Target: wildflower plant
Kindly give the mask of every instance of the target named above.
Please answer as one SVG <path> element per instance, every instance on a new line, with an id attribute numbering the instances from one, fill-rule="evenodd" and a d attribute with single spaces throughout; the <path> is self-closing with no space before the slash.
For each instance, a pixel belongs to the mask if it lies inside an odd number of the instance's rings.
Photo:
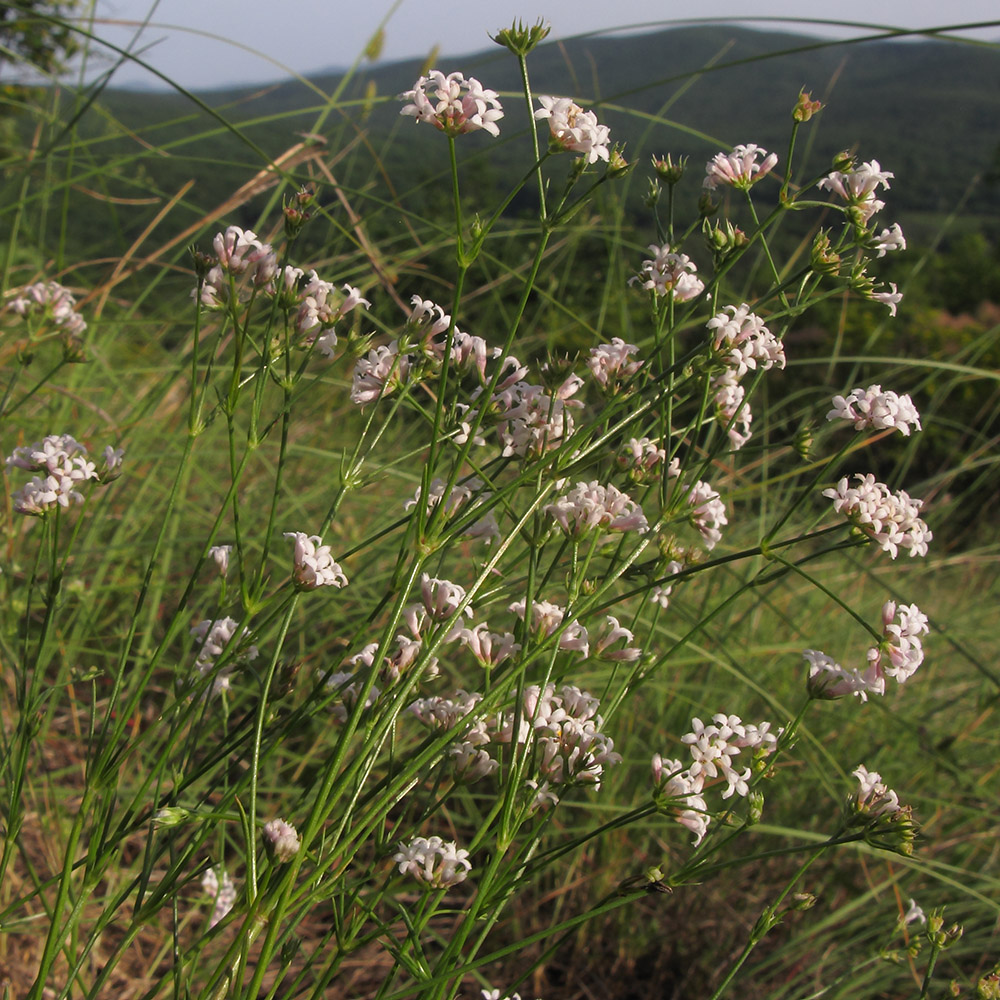
<path id="1" fill-rule="evenodd" d="M 776 510 L 756 472 L 776 446 L 766 410 L 750 410 L 795 356 L 790 332 L 812 301 L 849 292 L 896 307 L 867 271 L 906 245 L 898 226 L 875 233 L 890 172 L 843 161 L 821 179 L 798 177 L 794 136 L 818 107 L 796 116 L 787 158 L 747 143 L 716 153 L 700 179 L 667 157 L 654 168 L 672 192 L 664 219 L 656 203 L 619 287 L 637 323 L 594 331 L 580 359 L 545 364 L 525 336 L 544 277 L 557 267 L 559 235 L 626 175 L 609 127 L 569 97 L 533 96 L 526 59 L 545 31 L 515 26 L 497 36 L 521 67 L 529 130 L 510 134 L 498 94 L 473 77 L 431 69 L 401 96 L 400 115 L 435 127 L 451 180 L 450 273 L 400 295 L 368 256 L 348 268 L 300 257 L 302 235 L 329 206 L 304 186 L 285 201 L 286 226 L 264 217 L 255 231 L 226 224 L 193 255 L 179 454 L 140 566 L 125 627 L 107 631 L 100 669 L 85 675 L 60 654 L 63 632 L 89 613 L 64 601 L 68 574 L 100 539 L 85 527 L 109 503 L 139 503 L 156 459 L 116 437 L 61 423 L 40 437 L 10 422 L 13 385 L 4 400 L 9 544 L 27 570 L 21 634 L 4 633 L 15 675 L 9 693 L 17 720 L 3 732 L 5 829 L 0 879 L 18 863 L 13 843 L 28 821 L 36 727 L 68 686 L 89 690 L 86 776 L 52 876 L 35 875 L 48 917 L 29 997 L 40 998 L 64 974 L 97 997 L 144 926 L 162 920 L 172 927 L 171 959 L 148 995 L 323 996 L 351 956 L 381 949 L 379 997 L 500 996 L 483 971 L 513 954 L 504 921 L 513 904 L 557 876 L 566 858 L 632 827 L 667 847 L 645 871 L 616 871 L 600 903 L 559 917 L 528 940 L 545 954 L 585 922 L 755 861 L 754 829 L 804 757 L 799 741 L 828 722 L 826 701 L 852 694 L 837 711 L 860 712 L 867 698 L 918 686 L 930 622 L 908 596 L 887 599 L 876 628 L 808 567 L 818 559 L 927 556 L 933 537 L 922 502 L 851 467 L 886 433 L 921 431 L 915 402 L 875 384 L 813 402 L 816 419 L 828 418 L 813 463 L 788 475 L 794 486 Z M 687 695 L 680 676 L 716 617 L 780 575 L 816 588 L 865 639 L 846 668 L 818 649 L 785 658 L 797 700 L 769 699 L 762 721 L 748 685 L 708 695 L 651 746 L 632 722 L 648 692 L 670 686 L 671 723 Z M 831 758 L 829 782 L 843 803 L 812 841 L 787 848 L 800 862 L 722 983 L 735 975 L 817 859 L 846 847 L 911 854 L 917 822 L 875 771 Z M 513 299 L 494 312 L 475 310 L 473 281 L 508 221 L 507 207 L 528 188 L 539 209 Z M 521 149 L 524 179 L 471 220 L 457 147 L 501 135 Z M 9 298 L 10 314 L 79 338 L 89 328 L 67 289 L 43 280 Z M 769 240 L 785 214 L 841 212 L 841 232 L 816 235 L 812 253 L 781 266 Z M 219 441 L 201 520 L 182 521 L 202 449 Z M 123 929 L 103 964 L 86 964 L 115 912 Z M 320 399 L 337 416 L 322 429 L 336 441 L 306 444 Z M 108 892 L 105 916 L 88 923 L 87 892 Z M 31 897 L 14 891 L 0 917 L 22 919 Z M 705 199 L 724 196 L 733 217 L 709 221 Z M 303 944 L 304 927 L 321 910 L 329 930 Z M 100 464 L 74 435 L 109 443 Z M 559 186 L 551 159 L 568 155 L 576 162 Z M 115 785 L 136 754 L 148 769 Z M 735 277 L 751 260 L 761 278 L 750 286 Z M 126 844 L 135 866 L 112 878 Z M 703 207 L 680 219 L 681 194 Z"/>

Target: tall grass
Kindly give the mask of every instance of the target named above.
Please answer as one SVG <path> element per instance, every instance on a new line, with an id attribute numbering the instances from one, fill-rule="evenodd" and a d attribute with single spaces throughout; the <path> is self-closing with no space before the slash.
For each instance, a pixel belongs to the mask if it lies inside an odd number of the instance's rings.
<path id="1" fill-rule="evenodd" d="M 81 112 L 92 95 L 40 97 L 29 142 L 6 161 L 2 440 L 7 462 L 2 593 L 0 959 L 10 997 L 241 997 L 559 995 L 933 996 L 949 987 L 989 996 L 997 912 L 993 627 L 997 548 L 988 526 L 959 534 L 948 527 L 996 481 L 995 328 L 952 353 L 912 361 L 879 352 L 895 290 L 879 282 L 892 209 L 869 215 L 879 167 L 844 159 L 812 176 L 798 166 L 818 109 L 789 94 L 789 142 L 774 165 L 765 150 L 718 162 L 709 188 L 701 164 L 629 163 L 583 112 L 536 99 L 529 80 L 537 29 L 513 27 L 499 37 L 521 66 L 524 93 L 504 95 L 499 140 L 455 117 L 439 120 L 437 186 L 373 183 L 381 164 L 356 123 L 363 106 L 334 93 L 316 121 L 339 141 L 298 145 L 194 222 L 188 187 L 166 192 L 143 178 L 158 150 L 98 161 Z M 102 191 L 110 213 L 141 190 L 156 201 L 154 219 L 111 260 L 67 260 L 79 187 Z M 872 470 L 893 490 L 928 499 L 920 513 L 936 534 L 925 556 L 912 506 L 902 539 L 830 503 L 840 478 Z M 828 420 L 833 395 L 876 383 L 914 397 L 924 430 L 893 394 L 868 393 L 890 416 Z M 522 173 L 501 196 L 465 183 L 497 141 L 519 144 Z M 796 332 L 810 309 L 841 323 L 831 347 L 795 354 Z M 920 462 L 921 436 L 944 436 L 955 460 L 937 471 Z M 649 214 L 637 228 L 622 192 L 647 173 Z M 399 131 L 434 129 L 417 83 Z M 960 428 L 954 412 L 971 385 L 982 419 Z M 860 313 L 868 343 L 852 354 L 851 325 Z M 567 109 L 585 135 L 558 129 Z M 250 233 L 232 217 L 260 211 Z"/>

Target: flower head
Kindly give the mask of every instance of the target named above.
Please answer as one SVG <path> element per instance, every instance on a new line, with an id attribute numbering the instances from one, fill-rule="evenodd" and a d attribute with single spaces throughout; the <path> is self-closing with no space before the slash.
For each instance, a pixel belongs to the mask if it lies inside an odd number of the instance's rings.
<path id="1" fill-rule="evenodd" d="M 747 190 L 771 171 L 777 163 L 778 157 L 775 153 L 768 154 L 766 150 L 753 144 L 741 144 L 734 147 L 732 153 L 719 152 L 706 164 L 706 176 L 703 183 L 704 188 L 715 190 L 720 183 L 742 190 Z M 765 157 L 760 163 L 756 162 L 759 156 Z"/>
<path id="2" fill-rule="evenodd" d="M 629 283 L 639 281 L 643 288 L 659 296 L 671 294 L 675 302 L 684 302 L 696 298 L 704 289 L 704 282 L 697 277 L 695 265 L 686 254 L 675 253 L 668 244 L 659 245 L 651 244 L 647 249 L 653 254 L 652 258 L 644 260 L 639 273 Z"/>
<path id="3" fill-rule="evenodd" d="M 823 491 L 823 495 L 833 500 L 835 510 L 846 515 L 856 527 L 875 541 L 895 559 L 901 546 L 909 551 L 911 556 L 925 556 L 933 534 L 919 515 L 923 501 L 911 498 L 905 491 L 891 492 L 885 484 L 876 481 L 872 474 L 855 474 L 857 485 L 852 487 L 844 476 L 835 487 Z"/>
<path id="4" fill-rule="evenodd" d="M 857 211 L 858 219 L 865 226 L 872 216 L 885 207 L 885 203 L 875 197 L 875 193 L 879 186 L 889 189 L 889 179 L 894 177 L 893 173 L 882 170 L 878 161 L 873 160 L 849 171 L 834 171 L 818 182 L 817 187 L 835 192 Z"/>
<path id="5" fill-rule="evenodd" d="M 909 395 L 900 396 L 891 391 L 883 391 L 880 385 L 871 385 L 867 389 L 855 388 L 846 396 L 833 396 L 833 408 L 827 414 L 827 421 L 840 419 L 852 422 L 856 430 L 871 429 L 897 429 L 905 436 L 909 436 L 912 427 L 921 430 L 919 415 Z"/>
<path id="6" fill-rule="evenodd" d="M 552 146 L 558 150 L 581 153 L 590 165 L 600 159 L 609 161 L 609 128 L 598 123 L 596 115 L 590 111 L 586 111 L 569 99 L 541 95 L 538 99 L 542 107 L 533 113 L 536 119 L 548 119 Z"/>
<path id="7" fill-rule="evenodd" d="M 471 863 L 467 860 L 469 851 L 457 848 L 456 842 L 446 842 L 437 836 L 426 838 L 417 836 L 408 843 L 400 843 L 398 851 L 392 859 L 398 865 L 400 873 L 411 875 L 432 888 L 441 888 L 459 884 L 465 880 L 471 868 Z"/>
<path id="8" fill-rule="evenodd" d="M 339 564 L 333 560 L 330 547 L 323 544 L 320 536 L 309 536 L 302 532 L 285 532 L 284 537 L 294 539 L 294 577 L 299 589 L 312 590 L 322 586 L 335 586 L 339 588 L 347 585 L 348 581 Z"/>
<path id="9" fill-rule="evenodd" d="M 280 818 L 264 824 L 263 835 L 265 847 L 276 863 L 281 863 L 289 861 L 296 855 L 301 847 L 301 843 L 295 827 Z"/>
<path id="10" fill-rule="evenodd" d="M 483 88 L 478 80 L 471 77 L 467 79 L 459 71 L 446 75 L 433 69 L 427 76 L 420 76 L 412 90 L 399 95 L 401 100 L 410 102 L 401 109 L 400 114 L 414 117 L 419 121 L 427 122 L 449 135 L 453 136 L 484 129 L 496 138 L 499 134 L 498 121 L 504 114 L 496 92 Z"/>

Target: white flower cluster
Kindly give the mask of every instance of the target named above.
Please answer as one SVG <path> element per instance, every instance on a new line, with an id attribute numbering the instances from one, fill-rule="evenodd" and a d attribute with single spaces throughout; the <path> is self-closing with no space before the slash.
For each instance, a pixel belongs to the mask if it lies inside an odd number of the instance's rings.
<path id="1" fill-rule="evenodd" d="M 817 186 L 837 194 L 858 211 L 862 224 L 866 225 L 873 215 L 885 207 L 885 203 L 876 198 L 875 192 L 879 186 L 889 190 L 889 179 L 895 177 L 893 173 L 882 170 L 878 161 L 874 160 L 869 162 L 865 162 L 859 167 L 850 171 L 834 171 L 819 181 Z"/>
<path id="2" fill-rule="evenodd" d="M 46 436 L 42 441 L 16 448 L 5 460 L 7 470 L 16 468 L 41 474 L 32 477 L 26 485 L 11 495 L 13 509 L 19 513 L 40 516 L 58 507 L 67 507 L 74 503 L 82 503 L 84 498 L 78 489 L 89 481 L 108 483 L 119 476 L 124 451 L 107 446 L 104 451 L 104 462 L 100 468 L 88 458 L 87 447 L 68 434 Z"/>
<path id="3" fill-rule="evenodd" d="M 201 286 L 200 301 L 202 305 L 212 308 L 220 308 L 228 301 L 230 293 L 230 278 L 246 281 L 261 289 L 273 282 L 278 272 L 278 260 L 270 244 L 261 242 L 253 231 L 230 225 L 222 232 L 216 234 L 213 240 L 213 249 L 216 262 L 207 273 Z M 196 287 L 192 292 L 192 297 L 199 295 Z"/>
<path id="4" fill-rule="evenodd" d="M 315 270 L 310 270 L 305 285 L 296 293 L 295 300 L 297 307 L 295 325 L 297 332 L 307 337 L 307 343 L 311 342 L 311 337 L 316 336 L 316 344 L 325 357 L 333 358 L 337 340 L 333 327 L 335 323 L 360 305 L 370 308 L 371 303 L 361 295 L 360 290 L 345 283 L 339 293 L 335 285 L 319 278 Z M 298 277 L 305 277 L 299 269 L 285 267 L 286 282 L 294 278 L 295 282 L 292 287 L 297 288 Z"/>
<path id="5" fill-rule="evenodd" d="M 562 627 L 566 609 L 546 601 L 535 601 L 532 606 L 531 626 L 535 633 L 541 637 L 550 636 Z M 587 629 L 574 620 L 562 629 L 559 639 L 559 649 L 578 652 L 585 657 L 589 655 L 589 638 Z M 511 603 L 508 609 L 524 621 L 526 610 L 526 600 Z"/>
<path id="6" fill-rule="evenodd" d="M 499 409 L 500 419 L 497 428 L 503 456 L 537 457 L 557 447 L 573 432 L 574 426 L 571 409 L 581 407 L 583 403 L 569 398 L 579 387 L 579 381 L 572 377 L 551 396 L 540 386 L 518 381 L 494 395 L 493 403 Z"/>
<path id="7" fill-rule="evenodd" d="M 741 144 L 734 147 L 731 153 L 719 152 L 706 164 L 706 176 L 703 182 L 703 188 L 714 190 L 721 184 L 742 190 L 746 190 L 769 173 L 777 163 L 778 157 L 775 153 L 768 154 L 766 150 L 754 144 Z M 756 162 L 760 156 L 765 157 L 760 163 Z"/>
<path id="8" fill-rule="evenodd" d="M 449 135 L 454 136 L 482 129 L 495 137 L 499 136 L 499 127 L 496 123 L 505 116 L 496 91 L 483 88 L 480 82 L 472 77 L 467 79 L 458 71 L 446 75 L 438 70 L 433 70 L 426 76 L 421 76 L 411 90 L 399 95 L 399 99 L 408 102 L 400 111 L 401 116 L 414 116 L 418 122 L 427 122 Z"/>
<path id="9" fill-rule="evenodd" d="M 641 650 L 637 647 L 629 645 L 635 641 L 632 631 L 622 626 L 616 617 L 608 615 L 606 619 L 606 627 L 604 632 L 594 640 L 594 655 L 599 658 L 615 662 L 633 662 L 641 656 Z M 617 649 L 611 649 L 611 645 L 623 640 L 625 645 Z"/>
<path id="10" fill-rule="evenodd" d="M 441 622 L 451 617 L 466 599 L 466 591 L 462 586 L 445 579 L 431 578 L 426 572 L 421 575 L 421 595 L 424 609 L 433 620 Z M 473 615 L 473 609 L 467 604 L 464 610 L 468 615 Z"/>
<path id="11" fill-rule="evenodd" d="M 649 530 L 648 523 L 639 504 L 611 484 L 604 486 L 595 480 L 588 483 L 577 483 L 569 492 L 543 508 L 544 512 L 550 514 L 566 534 L 577 538 L 589 532 L 614 531 L 635 531 L 641 534 Z"/>
<path id="12" fill-rule="evenodd" d="M 544 785 L 588 784 L 598 789 L 605 767 L 619 763 L 622 757 L 614 751 L 613 740 L 601 731 L 604 719 L 597 713 L 600 701 L 573 685 L 565 685 L 557 691 L 552 683 L 543 688 L 533 684 L 524 691 L 521 741 L 525 724 L 534 738 L 538 749 L 538 773 Z M 513 713 L 499 718 L 500 728 L 504 735 L 512 731 Z"/>
<path id="13" fill-rule="evenodd" d="M 919 415 L 908 393 L 901 396 L 891 391 L 883 391 L 880 385 L 875 384 L 865 389 L 855 388 L 847 396 L 835 395 L 832 401 L 833 407 L 827 414 L 827 421 L 844 420 L 851 422 L 856 430 L 873 429 L 897 429 L 905 436 L 909 436 L 912 428 L 921 430 Z"/>
<path id="14" fill-rule="evenodd" d="M 521 650 L 521 644 L 515 641 L 514 635 L 509 632 L 501 634 L 490 631 L 489 626 L 484 622 L 470 628 L 464 627 L 454 630 L 452 637 L 468 649 L 479 664 L 485 669 L 492 669 L 513 656 Z"/>
<path id="15" fill-rule="evenodd" d="M 401 842 L 398 851 L 393 858 L 394 863 L 398 864 L 400 873 L 410 875 L 432 888 L 442 888 L 456 885 L 464 881 L 471 870 L 471 864 L 468 860 L 469 851 L 458 848 L 456 841 L 446 842 L 436 835 L 428 838 L 416 836 L 408 844 Z"/>
<path id="16" fill-rule="evenodd" d="M 361 685 L 359 679 L 351 672 L 333 672 L 326 680 L 326 686 L 338 693 L 340 702 L 332 706 L 332 713 L 338 722 L 344 723 L 356 704 L 360 695 Z M 370 666 L 377 648 L 377 644 L 371 644 L 349 661 L 355 667 L 359 663 L 366 663 Z M 380 696 L 381 692 L 377 686 L 371 685 L 365 701 L 365 709 L 370 708 Z"/>
<path id="17" fill-rule="evenodd" d="M 737 378 L 741 378 L 751 369 L 769 370 L 774 364 L 783 370 L 786 362 L 783 345 L 766 327 L 762 319 L 752 312 L 747 304 L 743 303 L 739 307 L 731 305 L 727 306 L 706 323 L 709 330 L 714 330 L 714 349 L 723 352 L 723 361 L 735 371 Z"/>
<path id="18" fill-rule="evenodd" d="M 219 866 L 215 866 L 206 870 L 202 877 L 201 883 L 203 890 L 213 901 L 213 910 L 208 923 L 209 930 L 220 922 L 231 910 L 236 900 L 236 887 L 225 870 Z"/>
<path id="19" fill-rule="evenodd" d="M 470 513 L 486 503 L 492 495 L 489 491 L 483 491 L 483 482 L 475 477 L 470 477 L 452 487 L 444 504 L 445 517 L 450 520 L 455 517 L 461 509 L 465 513 Z M 483 539 L 488 542 L 500 538 L 499 526 L 493 511 L 487 511 L 484 516 L 472 522 L 463 533 L 463 537 Z M 443 479 L 435 478 L 430 484 L 425 512 L 429 514 L 433 508 L 442 502 L 446 483 Z M 404 503 L 404 509 L 409 510 L 417 506 L 421 498 L 421 490 L 419 486 L 414 497 Z M 468 503 L 469 510 L 463 510 Z"/>
<path id="20" fill-rule="evenodd" d="M 357 405 L 363 406 L 392 394 L 408 381 L 412 360 L 409 354 L 399 354 L 399 342 L 394 340 L 388 345 L 383 345 L 372 348 L 366 357 L 359 358 L 354 367 L 350 400 Z"/>
<path id="21" fill-rule="evenodd" d="M 695 834 L 695 846 L 703 839 L 710 822 L 703 793 L 708 779 L 725 779 L 726 785 L 721 797 L 726 800 L 735 794 L 745 797 L 749 792 L 750 767 L 737 768 L 735 759 L 745 750 L 764 756 L 774 749 L 781 731 L 772 734 L 770 723 L 766 722 L 756 725 L 743 723 L 739 716 L 717 713 L 707 726 L 698 718 L 692 718 L 692 731 L 682 737 L 681 741 L 689 746 L 693 762 L 686 769 L 681 761 L 654 755 L 652 761 L 654 790 L 656 797 L 679 802 L 674 808 L 677 821 Z"/>
<path id="22" fill-rule="evenodd" d="M 878 675 L 893 678 L 900 684 L 905 683 L 922 664 L 924 657 L 921 636 L 929 632 L 928 619 L 915 604 L 897 606 L 894 601 L 887 601 L 882 608 L 883 642 L 868 651 L 869 668 Z"/>
<path id="23" fill-rule="evenodd" d="M 607 162 L 609 158 L 609 127 L 600 124 L 592 111 L 585 111 L 568 98 L 558 98 L 541 95 L 538 99 L 542 107 L 534 112 L 534 119 L 548 119 L 552 147 L 558 150 L 580 153 L 591 165 L 599 159 Z"/>
<path id="24" fill-rule="evenodd" d="M 855 801 L 857 811 L 867 813 L 875 817 L 894 814 L 900 812 L 901 808 L 897 794 L 884 784 L 879 773 L 874 771 L 868 771 L 863 765 L 859 765 L 851 774 L 858 779 L 859 785 Z"/>
<path id="25" fill-rule="evenodd" d="M 586 363 L 595 379 L 602 388 L 613 393 L 623 384 L 631 381 L 643 366 L 642 360 L 630 360 L 631 355 L 638 353 L 639 348 L 635 345 L 627 343 L 616 336 L 610 344 L 603 344 L 590 349 L 590 356 Z"/>
<path id="26" fill-rule="evenodd" d="M 333 560 L 330 546 L 324 545 L 320 536 L 311 536 L 301 532 L 285 532 L 284 537 L 294 539 L 293 565 L 293 575 L 297 586 L 303 590 L 313 590 L 323 586 L 335 586 L 339 588 L 347 585 L 348 581 L 340 565 Z"/>
<path id="27" fill-rule="evenodd" d="M 706 481 L 697 481 L 692 487 L 682 486 L 687 496 L 687 501 L 691 509 L 689 515 L 692 524 L 701 534 L 706 549 L 712 550 L 722 537 L 721 527 L 728 523 L 725 505 L 716 491 Z"/>
<path id="28" fill-rule="evenodd" d="M 239 624 L 229 616 L 216 620 L 203 620 L 190 629 L 190 634 L 202 642 L 194 665 L 203 676 L 212 670 L 215 662 L 230 643 Z M 231 654 L 231 662 L 248 662 L 256 659 L 259 654 L 258 648 L 254 645 L 245 645 L 244 640 L 250 634 L 248 629 L 244 628 L 242 635 Z M 219 672 L 213 683 L 213 694 L 230 689 L 230 671 L 227 669 Z"/>
<path id="29" fill-rule="evenodd" d="M 630 279 L 630 284 L 638 281 L 643 289 L 651 291 L 658 296 L 671 294 L 675 302 L 686 302 L 698 297 L 704 289 L 704 283 L 697 275 L 695 265 L 686 254 L 674 253 L 668 243 L 661 245 L 651 244 L 647 248 L 654 256 L 650 259 L 644 260 L 638 275 Z"/>
<path id="30" fill-rule="evenodd" d="M 486 721 L 481 718 L 473 718 L 473 714 L 482 697 L 478 694 L 472 694 L 460 689 L 450 699 L 440 696 L 418 699 L 408 706 L 408 711 L 431 730 L 450 730 L 463 721 L 467 721 L 462 733 L 448 749 L 456 780 L 471 783 L 496 772 L 500 764 L 491 757 L 486 746 L 492 741 Z"/>
<path id="31" fill-rule="evenodd" d="M 734 369 L 728 369 L 711 378 L 710 387 L 714 392 L 713 400 L 716 408 L 716 418 L 719 423 L 727 428 L 727 434 L 734 452 L 741 449 L 751 437 L 752 414 L 749 405 L 745 403 L 745 389 L 739 382 L 739 377 Z"/>
<path id="32" fill-rule="evenodd" d="M 834 509 L 848 517 L 859 529 L 875 541 L 895 559 L 900 547 L 909 550 L 911 556 L 925 556 L 933 534 L 919 515 L 923 501 L 911 498 L 904 490 L 893 494 L 886 485 L 876 481 L 873 474 L 855 474 L 858 486 L 850 487 L 848 477 L 843 477 L 835 487 L 823 491 L 823 495 L 834 501 Z"/>
<path id="33" fill-rule="evenodd" d="M 24 317 L 35 314 L 41 314 L 72 336 L 79 336 L 85 330 L 87 325 L 82 316 L 75 310 L 76 300 L 69 290 L 56 281 L 35 283 L 21 288 L 9 304 L 9 308 L 19 316 Z"/>
<path id="34" fill-rule="evenodd" d="M 673 591 L 674 584 L 661 584 L 653 587 L 650 593 L 650 600 L 665 611 L 669 606 L 669 601 Z M 673 576 L 681 572 L 685 567 L 683 563 L 677 559 L 673 559 L 667 563 L 664 572 L 664 576 L 668 577 Z"/>
<path id="35" fill-rule="evenodd" d="M 882 607 L 883 642 L 868 649 L 866 669 L 862 672 L 856 668 L 846 669 L 822 651 L 805 649 L 803 656 L 810 665 L 808 683 L 809 692 L 814 698 L 833 699 L 848 694 L 857 696 L 865 702 L 869 694 L 884 695 L 886 688 L 886 678 L 892 678 L 902 685 L 912 676 L 923 662 L 924 655 L 921 637 L 929 631 L 927 618 L 915 604 L 898 606 L 889 600 Z"/>

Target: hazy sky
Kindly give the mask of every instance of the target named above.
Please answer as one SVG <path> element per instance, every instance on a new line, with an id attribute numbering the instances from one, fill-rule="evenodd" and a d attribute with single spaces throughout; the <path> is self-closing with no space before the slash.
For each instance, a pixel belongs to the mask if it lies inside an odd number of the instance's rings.
<path id="1" fill-rule="evenodd" d="M 97 0 L 95 34 L 126 48 L 146 16 L 150 19 L 134 48 L 147 62 L 188 88 L 271 81 L 283 77 L 291 70 L 303 73 L 352 63 L 389 11 L 391 0 L 276 0 L 158 0 Z M 439 64 L 445 70 L 458 69 L 452 58 L 491 46 L 487 35 L 519 17 L 531 24 L 540 16 L 552 23 L 552 38 L 645 24 L 663 24 L 693 15 L 747 21 L 748 16 L 793 18 L 809 12 L 841 20 L 913 28 L 1000 20 L 998 0 L 871 0 L 840 0 L 835 4 L 805 6 L 800 0 L 703 0 L 687 5 L 661 0 L 471 0 L 452 5 L 419 0 L 399 0 L 386 25 L 383 59 L 425 56 L 436 44 L 441 48 Z M 125 65 L 114 75 L 117 85 L 163 86 L 141 66 Z M 821 34 L 852 34 L 845 28 L 787 23 L 760 26 Z M 980 37 L 998 39 L 1000 27 L 994 27 Z"/>

